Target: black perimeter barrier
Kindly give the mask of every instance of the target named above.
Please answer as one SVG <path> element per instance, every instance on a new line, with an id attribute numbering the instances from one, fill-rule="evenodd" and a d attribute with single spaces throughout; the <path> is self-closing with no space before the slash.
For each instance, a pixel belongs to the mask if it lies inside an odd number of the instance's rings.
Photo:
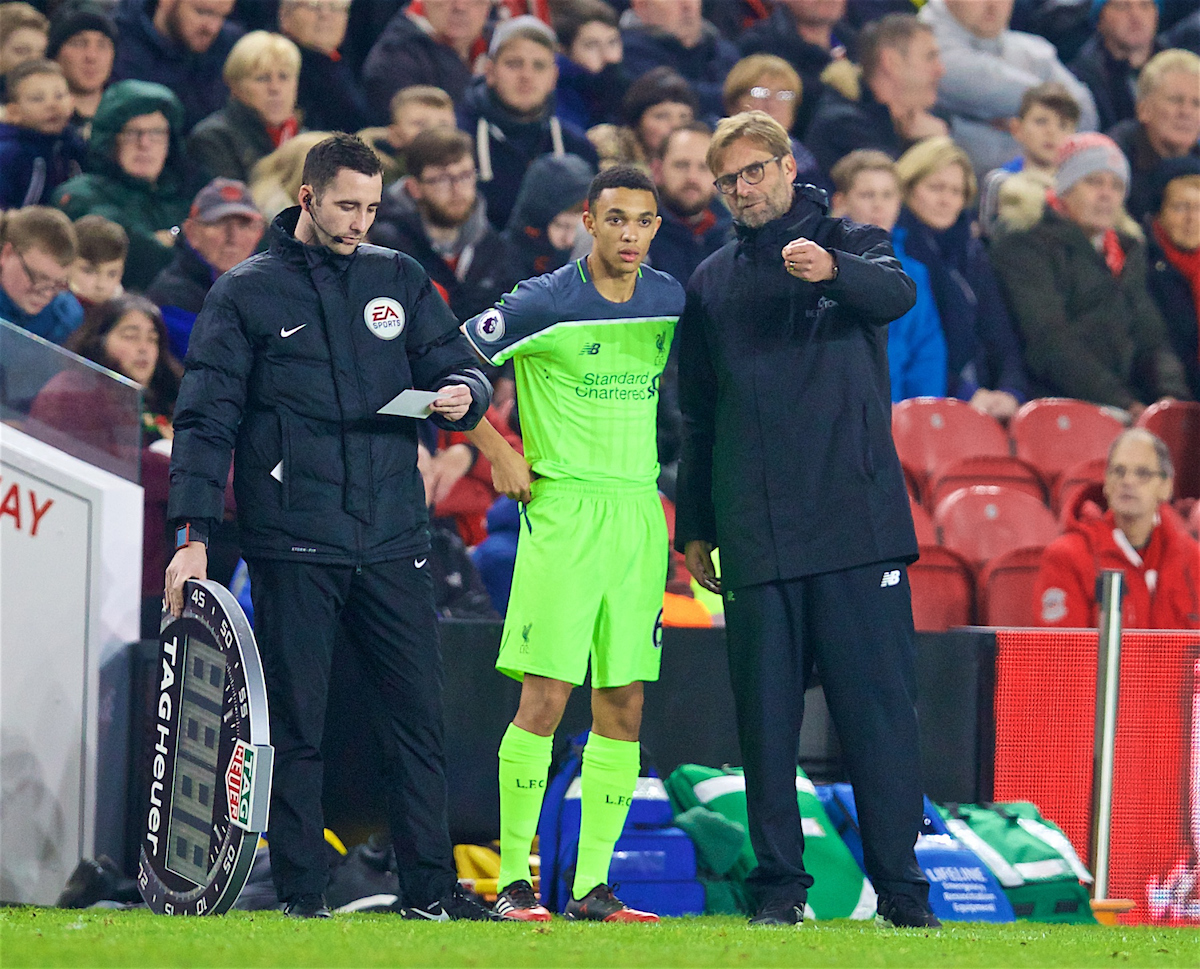
<path id="1" fill-rule="evenodd" d="M 918 697 L 924 789 L 933 800 L 969 803 L 991 799 L 994 750 L 995 635 L 993 630 L 970 628 L 946 633 L 917 633 Z M 486 843 L 498 838 L 497 748 L 518 706 L 520 684 L 493 669 L 502 627 L 498 622 L 449 620 L 439 624 L 445 671 L 446 749 L 451 834 L 455 843 Z M 646 687 L 642 734 L 643 754 L 662 778 L 680 764 L 740 765 L 723 629 L 665 628 L 661 678 Z M 371 702 L 375 696 L 349 644 L 335 652 L 323 755 L 325 759 L 324 807 L 326 824 L 350 846 L 387 827 L 383 800 L 376 783 L 380 766 L 373 737 Z M 809 689 L 797 761 L 815 781 L 846 781 L 836 735 L 819 686 Z M 144 641 L 131 647 L 130 765 L 149 764 L 156 683 L 157 641 Z M 124 846 L 111 845 L 109 853 L 132 876 L 136 863 L 148 770 L 134 768 L 128 779 Z M 590 725 L 590 688 L 575 689 L 555 739 L 556 750 Z"/>

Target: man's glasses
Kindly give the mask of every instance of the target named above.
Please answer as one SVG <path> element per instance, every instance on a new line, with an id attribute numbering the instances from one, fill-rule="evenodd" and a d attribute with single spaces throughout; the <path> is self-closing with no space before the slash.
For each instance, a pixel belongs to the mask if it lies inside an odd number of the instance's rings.
<path id="1" fill-rule="evenodd" d="M 1167 473 L 1146 467 L 1139 467 L 1127 468 L 1122 465 L 1117 465 L 1106 468 L 1106 475 L 1117 480 L 1122 480 L 1127 476 L 1131 476 L 1140 484 L 1145 484 L 1156 478 L 1165 478 Z"/>
<path id="2" fill-rule="evenodd" d="M 780 162 L 783 156 L 775 156 L 769 159 L 745 166 L 736 172 L 720 176 L 713 183 L 716 189 L 723 195 L 732 195 L 736 193 L 738 178 L 742 179 L 748 185 L 756 185 L 763 181 L 767 164 Z"/>
<path id="3" fill-rule="evenodd" d="M 148 143 L 161 144 L 169 141 L 170 129 L 166 127 L 156 128 L 135 128 L 125 129 L 117 134 L 117 138 L 125 142 L 140 142 L 144 141 Z"/>
<path id="4" fill-rule="evenodd" d="M 472 171 L 456 174 L 444 174 L 428 178 L 420 177 L 419 181 L 424 185 L 437 188 L 448 188 L 464 186 L 477 183 L 477 173 Z"/>
<path id="5" fill-rule="evenodd" d="M 14 248 L 14 252 L 30 282 L 30 290 L 35 293 L 56 295 L 68 288 L 69 282 L 67 278 L 54 278 L 35 271 L 30 267 L 20 252 Z"/>

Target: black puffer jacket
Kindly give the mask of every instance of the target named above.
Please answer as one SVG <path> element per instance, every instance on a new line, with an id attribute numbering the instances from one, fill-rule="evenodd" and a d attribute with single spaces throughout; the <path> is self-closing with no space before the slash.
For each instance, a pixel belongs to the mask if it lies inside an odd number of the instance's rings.
<path id="1" fill-rule="evenodd" d="M 474 356 L 448 308 L 416 261 L 402 254 L 366 244 L 348 258 L 302 244 L 292 236 L 301 210 L 291 207 L 274 220 L 270 250 L 249 259 L 217 279 L 195 324 L 176 410 L 169 515 L 172 520 L 211 521 L 221 516 L 231 451 L 236 445 L 235 486 L 243 549 L 247 557 L 296 558 L 318 563 L 365 564 L 389 560 L 428 548 L 424 491 L 416 466 L 417 420 L 377 415 L 378 409 L 406 388 L 434 389 L 454 382 L 469 385 L 474 399 L 466 418 L 453 424 L 432 418 L 450 429 L 466 430 L 478 423 L 490 401 L 490 384 L 474 366 Z"/>

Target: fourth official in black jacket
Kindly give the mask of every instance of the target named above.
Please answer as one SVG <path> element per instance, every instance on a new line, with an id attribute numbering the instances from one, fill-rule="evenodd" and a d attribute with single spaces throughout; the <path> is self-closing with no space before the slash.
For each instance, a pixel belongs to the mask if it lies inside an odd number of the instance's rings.
<path id="1" fill-rule="evenodd" d="M 271 228 L 270 248 L 229 270 L 215 282 L 195 323 L 176 409 L 168 515 L 182 527 L 166 581 L 172 611 L 179 615 L 185 578 L 205 575 L 204 535 L 220 515 L 232 449 L 242 551 L 249 567 L 257 637 L 266 684 L 275 757 L 270 810 L 271 863 L 276 889 L 291 916 L 329 917 L 323 894 L 329 879 L 323 830 L 321 745 L 334 649 L 344 642 L 356 651 L 373 687 L 362 701 L 377 708 L 376 737 L 405 911 L 428 919 L 489 917 L 458 888 L 448 829 L 443 744 L 442 669 L 433 596 L 424 490 L 417 465 L 417 420 L 377 412 L 405 389 L 439 390 L 431 420 L 449 429 L 469 430 L 483 417 L 491 392 L 451 312 L 419 265 L 405 254 L 362 243 L 379 203 L 383 183 L 377 156 L 359 139 L 338 133 L 314 146 L 305 162 L 300 207 L 283 211 Z"/>
<path id="2" fill-rule="evenodd" d="M 867 872 L 879 896 L 879 916 L 886 925 L 936 926 L 913 849 L 923 812 L 915 706 L 915 663 L 910 595 L 905 566 L 917 557 L 917 546 L 899 461 L 891 439 L 887 323 L 913 307 L 916 289 L 893 254 L 886 231 L 827 216 L 823 191 L 791 182 L 797 170 L 786 131 L 762 111 L 726 117 L 718 127 L 706 158 L 734 215 L 737 238 L 700 264 L 690 281 L 679 333 L 679 388 L 684 434 L 676 503 L 676 545 L 699 582 L 723 594 L 730 669 L 746 783 L 749 831 L 758 866 L 747 880 L 758 905 L 752 924 L 798 924 L 813 880 L 802 863 L 804 841 L 795 793 L 798 739 L 811 671 L 818 670 L 855 791 Z M 718 546 L 722 573 L 718 580 L 710 555 Z"/>

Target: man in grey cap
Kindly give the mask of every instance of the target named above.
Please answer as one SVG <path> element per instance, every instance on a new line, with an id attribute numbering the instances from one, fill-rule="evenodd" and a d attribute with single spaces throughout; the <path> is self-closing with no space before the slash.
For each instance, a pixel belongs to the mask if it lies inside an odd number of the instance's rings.
<path id="1" fill-rule="evenodd" d="M 217 277 L 250 256 L 258 248 L 266 225 L 244 182 L 217 177 L 202 188 L 193 201 L 187 218 L 182 224 L 172 260 L 155 278 L 145 294 L 162 309 L 172 353 L 181 360 L 185 357 L 192 328 L 206 296 Z"/>
<path id="2" fill-rule="evenodd" d="M 998 240 L 991 252 L 998 276 L 1025 342 L 1025 362 L 1036 396 L 1064 396 L 1125 408 L 1135 419 L 1149 405 L 1164 397 L 1190 398 L 1182 365 L 1170 348 L 1163 321 L 1148 292 L 1146 280 L 1146 243 L 1124 208 L 1130 181 L 1130 163 L 1109 137 L 1089 131 L 1071 136 L 1060 150 L 1052 194 L 1041 219 L 1024 231 L 1015 231 Z"/>
<path id="3" fill-rule="evenodd" d="M 598 165 L 597 154 L 583 132 L 559 120 L 553 113 L 558 71 L 555 56 L 558 42 L 550 28 L 533 16 L 523 15 L 499 24 L 490 40 L 486 72 L 467 89 L 459 106 L 459 126 L 475 137 L 480 186 L 491 224 L 499 231 L 506 226 L 527 168 L 537 156 L 549 153 L 578 155 L 594 167 Z"/>

